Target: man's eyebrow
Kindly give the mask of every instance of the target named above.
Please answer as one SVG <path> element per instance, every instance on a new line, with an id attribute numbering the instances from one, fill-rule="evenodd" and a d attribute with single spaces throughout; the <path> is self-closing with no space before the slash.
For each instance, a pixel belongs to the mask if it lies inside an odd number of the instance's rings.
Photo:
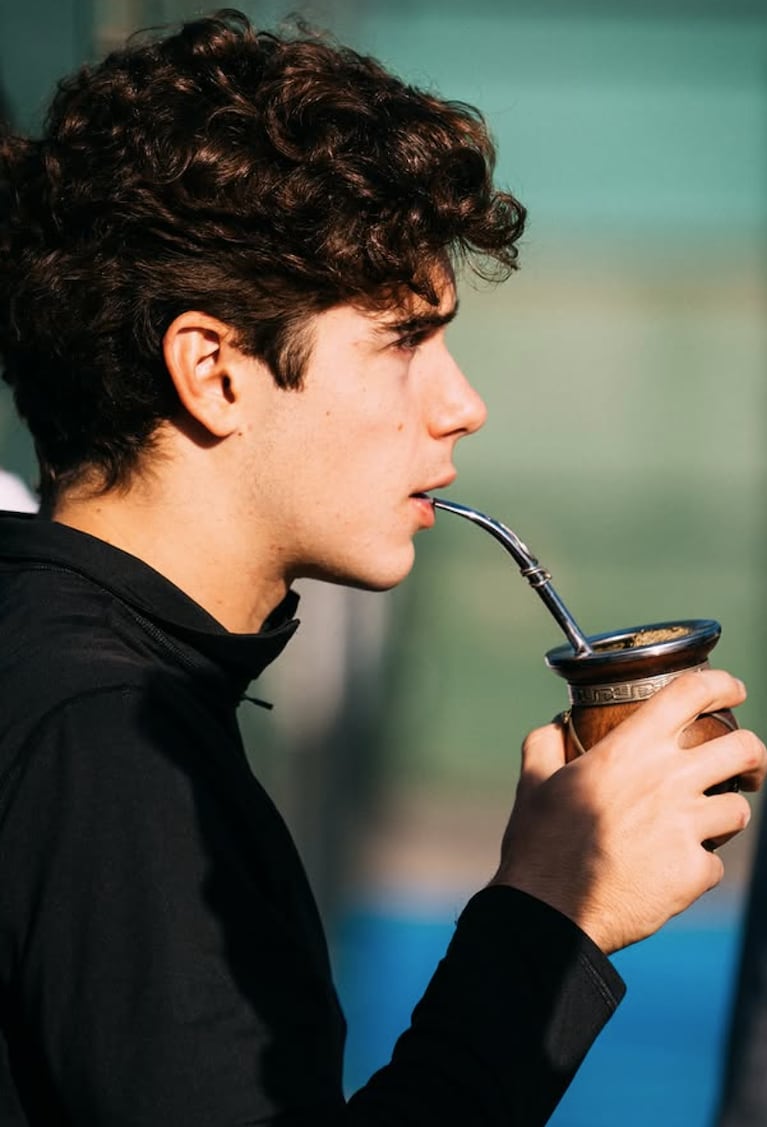
<path id="1" fill-rule="evenodd" d="M 443 313 L 429 313 L 417 314 L 400 321 L 385 322 L 381 327 L 383 332 L 409 333 L 442 327 L 450 323 L 457 315 L 459 304 L 457 300 L 452 308 Z"/>

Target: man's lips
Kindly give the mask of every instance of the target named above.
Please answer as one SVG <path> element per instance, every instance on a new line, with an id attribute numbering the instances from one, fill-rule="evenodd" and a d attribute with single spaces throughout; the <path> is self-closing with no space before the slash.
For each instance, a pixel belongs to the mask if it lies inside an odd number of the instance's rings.
<path id="1" fill-rule="evenodd" d="M 444 476 L 425 486 L 425 487 L 414 492 L 411 496 L 419 499 L 425 498 L 431 502 L 430 494 L 447 488 L 453 484 L 457 477 L 457 473 L 454 469 L 445 472 Z"/>
<path id="2" fill-rule="evenodd" d="M 431 528 L 434 525 L 436 517 L 434 507 L 431 498 L 425 492 L 418 492 L 411 495 L 411 499 L 416 502 L 420 510 L 422 523 L 427 527 Z"/>

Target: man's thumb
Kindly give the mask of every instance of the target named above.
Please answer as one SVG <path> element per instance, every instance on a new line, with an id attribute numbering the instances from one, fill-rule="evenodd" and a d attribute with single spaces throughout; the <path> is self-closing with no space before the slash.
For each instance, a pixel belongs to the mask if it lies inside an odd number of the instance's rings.
<path id="1" fill-rule="evenodd" d="M 559 720 L 529 732 L 522 746 L 522 756 L 520 786 L 534 786 L 544 781 L 565 765 L 565 742 L 563 729 Z"/>

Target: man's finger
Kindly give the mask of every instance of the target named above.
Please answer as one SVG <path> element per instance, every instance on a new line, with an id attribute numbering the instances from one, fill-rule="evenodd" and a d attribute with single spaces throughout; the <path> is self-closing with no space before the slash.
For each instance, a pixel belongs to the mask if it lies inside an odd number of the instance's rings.
<path id="1" fill-rule="evenodd" d="M 752 731 L 740 729 L 708 741 L 684 752 L 695 758 L 690 761 L 702 790 L 707 790 L 732 778 L 738 778 L 741 788 L 748 790 L 758 789 L 767 774 L 767 750 L 763 742 Z"/>
<path id="2" fill-rule="evenodd" d="M 522 763 L 520 784 L 534 784 L 544 781 L 565 765 L 565 743 L 562 725 L 556 721 L 530 732 L 522 745 Z"/>
<path id="3" fill-rule="evenodd" d="M 726 840 L 743 830 L 748 824 L 751 818 L 751 809 L 747 800 L 741 795 L 734 792 L 727 792 L 722 794 L 707 796 L 701 799 L 697 824 L 701 842 Z"/>
<path id="4" fill-rule="evenodd" d="M 746 699 L 746 689 L 744 683 L 723 670 L 706 669 L 684 673 L 662 689 L 624 722 L 627 726 L 649 728 L 656 731 L 680 732 L 701 714 L 736 707 Z"/>

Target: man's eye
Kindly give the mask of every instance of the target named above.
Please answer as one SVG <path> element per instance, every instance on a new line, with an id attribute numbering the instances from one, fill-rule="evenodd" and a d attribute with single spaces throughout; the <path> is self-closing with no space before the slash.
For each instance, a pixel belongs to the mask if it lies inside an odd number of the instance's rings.
<path id="1" fill-rule="evenodd" d="M 428 334 L 423 331 L 418 331 L 406 334 L 399 338 L 394 343 L 396 348 L 406 351 L 413 351 L 426 340 Z"/>

